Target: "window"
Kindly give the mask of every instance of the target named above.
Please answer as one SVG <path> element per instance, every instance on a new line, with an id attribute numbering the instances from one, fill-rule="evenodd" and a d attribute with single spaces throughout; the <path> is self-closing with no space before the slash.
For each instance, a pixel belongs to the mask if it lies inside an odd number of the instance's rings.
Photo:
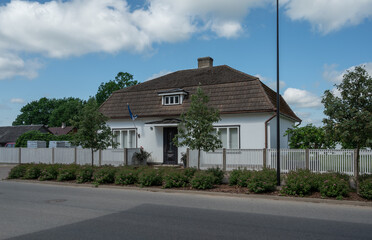
<path id="1" fill-rule="evenodd" d="M 182 101 L 182 97 L 179 96 L 181 95 L 171 95 L 169 96 L 163 96 L 163 105 L 175 105 L 183 103 L 180 101 Z"/>
<path id="2" fill-rule="evenodd" d="M 125 129 L 121 130 L 113 130 L 114 135 L 115 133 L 114 142 L 120 144 L 116 147 L 121 148 L 136 148 L 137 142 L 137 137 L 136 139 L 137 134 L 136 133 L 136 129 Z"/>
<path id="3" fill-rule="evenodd" d="M 239 149 L 239 127 L 215 127 L 219 134 L 219 138 L 222 142 L 222 148 L 231 149 Z"/>

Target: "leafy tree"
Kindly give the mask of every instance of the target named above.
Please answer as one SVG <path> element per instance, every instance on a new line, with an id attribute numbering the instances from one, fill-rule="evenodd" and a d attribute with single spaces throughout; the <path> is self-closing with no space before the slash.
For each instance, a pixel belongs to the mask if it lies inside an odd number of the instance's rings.
<path id="1" fill-rule="evenodd" d="M 48 125 L 54 127 L 58 127 L 62 126 L 62 122 L 66 124 L 66 126 L 71 126 L 73 118 L 80 112 L 83 107 L 84 102 L 80 99 L 79 98 L 75 98 L 69 97 L 71 98 L 66 98 L 61 100 L 60 103 L 52 112 L 49 119 Z"/>
<path id="2" fill-rule="evenodd" d="M 345 147 L 358 149 L 366 147 L 372 147 L 372 78 L 363 67 L 359 66 L 352 71 L 348 71 L 343 77 L 343 81 L 339 85 L 335 85 L 341 96 L 340 97 L 336 96 L 329 90 L 325 91 L 322 101 L 325 107 L 324 114 L 328 117 L 322 120 L 325 125 L 326 132 Z"/>
<path id="3" fill-rule="evenodd" d="M 72 143 L 77 146 L 81 145 L 84 148 L 91 148 L 92 152 L 92 166 L 93 164 L 93 152 L 98 150 L 102 150 L 112 145 L 115 147 L 115 143 L 113 143 L 113 139 L 114 135 L 111 130 L 109 126 L 105 125 L 108 118 L 98 111 L 98 106 L 96 101 L 94 98 L 90 98 L 87 102 L 78 116 L 73 122 L 73 124 L 78 130 L 73 139 Z"/>
<path id="4" fill-rule="evenodd" d="M 213 127 L 213 123 L 220 121 L 219 110 L 209 107 L 208 108 L 209 97 L 203 93 L 202 89 L 198 86 L 196 94 L 191 96 L 191 104 L 186 114 L 181 114 L 181 122 L 178 127 L 178 133 L 173 140 L 176 146 L 188 146 L 192 150 L 198 150 L 198 168 L 200 168 L 200 150 L 207 151 L 213 151 L 218 148 L 222 148 L 222 142 L 218 137 L 214 128 Z"/>
<path id="5" fill-rule="evenodd" d="M 133 75 L 130 74 L 126 72 L 125 73 L 121 72 L 119 72 L 115 78 L 115 80 L 111 80 L 105 83 L 102 82 L 98 89 L 96 96 L 95 95 L 97 103 L 99 106 L 108 99 L 113 92 L 120 89 L 138 84 L 138 80 L 133 80 Z"/>
<path id="6" fill-rule="evenodd" d="M 49 99 L 44 97 L 38 100 L 30 102 L 21 108 L 21 112 L 12 124 L 14 125 L 23 125 L 40 124 L 47 125 L 51 127 L 60 127 L 64 121 L 67 125 L 71 124 L 71 120 L 78 114 L 81 109 L 83 105 L 83 101 L 77 98 Z"/>
<path id="7" fill-rule="evenodd" d="M 324 128 L 315 126 L 309 123 L 307 126 L 301 127 L 296 126 L 292 129 L 287 130 L 285 135 L 290 136 L 290 140 L 289 147 L 295 149 L 322 149 L 335 147 L 335 143 L 331 139 L 327 137 Z"/>
<path id="8" fill-rule="evenodd" d="M 18 125 L 24 125 L 39 124 L 48 125 L 49 123 L 49 119 L 50 115 L 54 109 L 58 106 L 59 102 L 59 100 L 53 99 L 48 99 L 44 97 L 45 98 L 40 98 L 39 100 L 33 101 L 27 104 L 21 108 L 21 114 L 17 116 L 17 117 L 13 123 L 12 122 L 13 126 Z"/>
<path id="9" fill-rule="evenodd" d="M 324 114 L 328 117 L 322 120 L 325 125 L 326 132 L 345 147 L 357 148 L 357 168 L 359 171 L 359 148 L 372 147 L 372 78 L 362 66 L 358 66 L 353 70 L 347 72 L 343 77 L 343 81 L 339 85 L 335 85 L 337 89 L 340 93 L 340 97 L 336 96 L 329 90 L 325 91 L 322 101 L 325 107 Z M 357 180 L 359 178 L 355 176 Z"/>

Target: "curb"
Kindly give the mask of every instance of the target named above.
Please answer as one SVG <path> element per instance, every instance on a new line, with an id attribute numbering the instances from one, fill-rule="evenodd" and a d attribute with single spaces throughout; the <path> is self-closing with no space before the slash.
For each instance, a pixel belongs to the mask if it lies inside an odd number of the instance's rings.
<path id="1" fill-rule="evenodd" d="M 254 194 L 230 193 L 189 190 L 165 189 L 160 188 L 136 187 L 121 186 L 105 185 L 100 185 L 97 187 L 91 184 L 81 184 L 61 182 L 40 181 L 34 180 L 25 180 L 9 179 L 5 179 L 2 181 L 14 182 L 18 182 L 32 184 L 41 184 L 59 186 L 81 187 L 88 188 L 116 189 L 138 191 L 165 193 L 178 194 L 195 195 L 215 197 L 228 197 L 235 198 L 258 199 L 268 200 L 283 201 L 301 202 L 310 203 L 317 203 L 339 205 L 353 206 L 368 207 L 372 207 L 372 201 L 367 202 L 344 200 L 325 199 L 317 198 L 295 197 Z"/>

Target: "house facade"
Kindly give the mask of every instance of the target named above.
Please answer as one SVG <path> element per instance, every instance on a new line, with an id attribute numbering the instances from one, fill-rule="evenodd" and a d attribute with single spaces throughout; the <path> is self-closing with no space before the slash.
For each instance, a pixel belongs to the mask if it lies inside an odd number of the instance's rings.
<path id="1" fill-rule="evenodd" d="M 116 135 L 115 141 L 119 144 L 119 148 L 131 148 L 143 146 L 151 155 L 150 161 L 157 163 L 172 164 L 179 164 L 182 153 L 186 152 L 186 147 L 177 148 L 172 141 L 173 137 L 177 134 L 177 127 L 180 121 L 180 115 L 186 112 L 191 102 L 191 95 L 195 93 L 198 86 L 202 88 L 205 94 L 209 96 L 209 106 L 219 109 L 221 120 L 213 125 L 219 132 L 223 147 L 229 149 L 256 149 L 271 148 L 276 146 L 276 93 L 264 84 L 258 78 L 236 70 L 226 65 L 218 66 L 213 66 L 213 58 L 207 57 L 198 59 L 198 68 L 178 71 L 140 84 L 116 91 L 110 97 L 100 108 L 101 112 L 109 118 L 107 123 Z M 296 123 L 301 121 L 281 97 L 280 103 L 281 111 L 280 121 L 281 125 L 280 138 L 281 147 L 288 148 L 288 137 L 283 134 Z M 128 104 L 133 113 L 139 116 L 132 122 L 128 109 Z"/>

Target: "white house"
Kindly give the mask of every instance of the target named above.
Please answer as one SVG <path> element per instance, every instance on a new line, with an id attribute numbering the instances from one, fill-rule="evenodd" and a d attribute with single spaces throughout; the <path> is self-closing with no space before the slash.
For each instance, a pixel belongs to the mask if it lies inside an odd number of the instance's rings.
<path id="1" fill-rule="evenodd" d="M 180 114 L 187 111 L 190 104 L 190 97 L 196 90 L 199 85 L 210 98 L 209 105 L 220 110 L 221 121 L 214 125 L 221 132 L 220 137 L 223 143 L 223 147 L 229 149 L 253 149 L 274 148 L 276 144 L 276 93 L 260 81 L 258 77 L 252 76 L 225 65 L 213 67 L 213 59 L 208 57 L 198 59 L 198 68 L 178 71 L 143 83 L 116 91 L 110 97 L 100 108 L 101 112 L 109 118 L 107 123 L 118 136 L 116 140 L 121 148 L 131 148 L 143 146 L 146 151 L 151 152 L 151 161 L 158 163 L 171 164 L 180 164 L 181 153 L 186 151 L 186 147 L 178 148 L 173 145 L 172 140 L 177 131 Z M 281 147 L 288 148 L 288 137 L 284 135 L 285 131 L 297 122 L 301 121 L 281 97 L 280 101 L 281 113 L 280 119 L 281 129 Z M 131 111 L 139 117 L 133 122 L 130 117 L 127 104 L 129 104 Z"/>

